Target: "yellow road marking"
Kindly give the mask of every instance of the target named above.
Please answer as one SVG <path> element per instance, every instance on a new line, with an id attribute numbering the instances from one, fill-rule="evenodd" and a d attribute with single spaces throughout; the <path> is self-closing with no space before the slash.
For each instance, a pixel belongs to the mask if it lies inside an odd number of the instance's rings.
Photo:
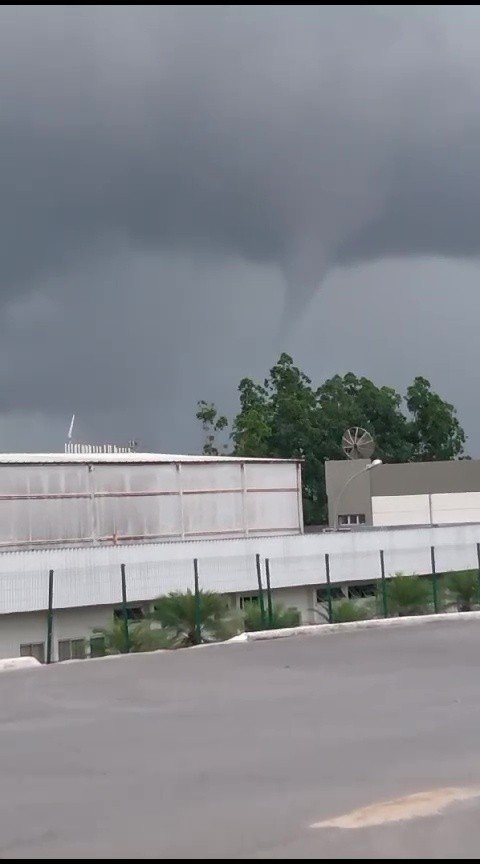
<path id="1" fill-rule="evenodd" d="M 438 814 L 447 807 L 455 802 L 468 800 L 480 796 L 480 787 L 447 787 L 413 794 L 398 799 L 382 802 L 358 809 L 338 817 L 312 824 L 311 828 L 328 828 L 355 829 L 375 826 Z"/>

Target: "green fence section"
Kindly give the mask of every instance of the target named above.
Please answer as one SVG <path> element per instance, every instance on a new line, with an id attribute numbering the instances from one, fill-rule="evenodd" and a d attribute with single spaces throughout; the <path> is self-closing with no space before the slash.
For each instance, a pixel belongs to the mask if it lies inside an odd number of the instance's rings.
<path id="1" fill-rule="evenodd" d="M 373 618 L 384 618 L 456 611 L 464 612 L 480 607 L 480 543 L 476 543 L 478 568 L 447 573 L 438 572 L 434 546 L 430 548 L 431 573 L 426 575 L 388 574 L 385 551 L 380 549 L 378 573 L 372 575 L 372 582 L 335 581 L 335 563 L 329 553 L 325 554 L 325 580 L 312 588 L 325 586 L 325 604 L 308 611 L 318 613 L 321 623 L 336 623 Z M 119 607 L 113 614 L 113 627 L 92 633 L 90 639 L 63 640 L 72 643 L 58 659 L 79 659 L 86 656 L 97 657 L 110 653 L 128 653 L 160 647 L 177 647 L 205 642 L 225 638 L 228 628 L 222 628 L 222 616 L 226 616 L 226 583 L 223 579 L 218 591 L 202 590 L 202 562 L 193 559 L 190 588 L 187 583 L 183 591 L 173 591 L 160 596 L 157 601 L 159 607 L 171 604 L 170 618 L 184 619 L 178 627 L 179 636 L 176 643 L 161 645 L 159 630 L 169 628 L 168 609 L 158 610 L 154 599 L 148 603 L 150 614 L 146 622 L 135 620 L 134 611 L 128 597 L 128 572 L 124 563 L 118 568 Z M 257 630 L 293 626 L 300 624 L 300 612 L 295 608 L 285 608 L 274 603 L 275 575 L 271 560 L 257 554 L 251 569 L 251 587 L 242 599 L 249 604 L 237 607 L 238 597 L 229 613 L 232 620 L 238 612 L 238 629 Z M 46 633 L 46 664 L 54 661 L 54 570 L 49 570 Z M 232 594 L 242 594 L 237 588 Z M 355 597 L 355 587 L 360 595 Z M 211 577 L 206 584 L 212 585 Z M 370 596 L 365 596 L 371 587 Z"/>

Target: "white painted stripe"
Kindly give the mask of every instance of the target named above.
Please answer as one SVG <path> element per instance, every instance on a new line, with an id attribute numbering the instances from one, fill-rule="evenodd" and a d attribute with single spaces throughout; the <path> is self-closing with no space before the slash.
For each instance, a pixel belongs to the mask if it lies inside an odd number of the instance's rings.
<path id="1" fill-rule="evenodd" d="M 435 815 L 454 803 L 480 797 L 480 787 L 448 787 L 417 793 L 397 799 L 378 803 L 352 811 L 339 817 L 314 823 L 311 828 L 337 828 L 349 830 L 376 826 Z"/>

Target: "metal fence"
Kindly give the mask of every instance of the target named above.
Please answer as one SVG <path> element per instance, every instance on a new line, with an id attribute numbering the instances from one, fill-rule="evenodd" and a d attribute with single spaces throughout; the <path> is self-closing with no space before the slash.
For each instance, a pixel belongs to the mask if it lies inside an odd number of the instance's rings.
<path id="1" fill-rule="evenodd" d="M 145 603 L 172 592 L 191 593 L 195 599 L 195 641 L 202 642 L 202 598 L 206 591 L 235 596 L 244 591 L 257 605 L 262 630 L 276 626 L 275 590 L 296 585 L 317 587 L 323 591 L 324 599 L 319 616 L 326 623 L 334 623 L 339 589 L 348 585 L 354 598 L 356 590 L 365 597 L 365 585 L 372 585 L 373 617 L 388 617 L 399 613 L 392 599 L 391 585 L 396 580 L 384 550 L 379 550 L 375 563 L 371 560 L 370 583 L 363 568 L 361 580 L 345 577 L 345 560 L 339 567 L 339 556 L 327 554 L 306 559 L 264 558 L 260 554 L 245 556 L 239 560 L 218 558 L 188 559 L 165 562 L 100 567 L 82 571 L 50 570 L 46 572 L 21 574 L 28 584 L 22 585 L 21 592 L 25 597 L 25 589 L 33 591 L 36 607 L 46 609 L 46 663 L 52 662 L 54 624 L 56 612 L 88 606 L 88 587 L 95 583 L 95 606 L 117 605 L 125 636 L 125 652 L 130 651 L 131 608 L 133 604 Z M 427 610 L 436 613 L 449 611 L 451 604 L 446 591 L 445 568 L 439 569 L 436 548 L 427 549 L 430 567 L 418 577 L 428 587 Z M 476 574 L 477 586 L 475 602 L 480 602 L 480 543 L 476 543 L 465 558 L 470 564 L 474 560 L 476 566 L 467 568 Z M 9 581 L 10 589 L 15 595 L 15 580 Z M 296 577 L 286 580 L 285 568 Z M 237 575 L 232 585 L 232 567 Z M 10 602 L 15 603 L 15 596 L 10 596 Z M 97 640 L 96 653 L 101 653 Z"/>

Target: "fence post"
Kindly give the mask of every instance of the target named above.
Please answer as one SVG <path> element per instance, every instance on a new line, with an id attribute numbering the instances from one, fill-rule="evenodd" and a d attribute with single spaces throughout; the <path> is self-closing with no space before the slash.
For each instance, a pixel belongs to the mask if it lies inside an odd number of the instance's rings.
<path id="1" fill-rule="evenodd" d="M 434 612 L 438 614 L 438 590 L 436 569 L 435 560 L 435 551 L 434 546 L 431 546 L 431 559 L 432 581 L 433 596 L 434 608 Z"/>
<path id="2" fill-rule="evenodd" d="M 386 618 L 388 617 L 388 607 L 387 598 L 386 581 L 385 572 L 384 555 L 384 551 L 380 549 L 380 557 L 381 577 L 382 599 L 383 617 Z"/>
<path id="3" fill-rule="evenodd" d="M 273 625 L 273 609 L 271 588 L 270 577 L 270 571 L 269 560 L 267 557 L 265 560 L 266 582 L 267 597 L 268 619 L 268 625 L 270 629 Z"/>
<path id="4" fill-rule="evenodd" d="M 332 602 L 331 583 L 330 574 L 329 555 L 327 552 L 325 555 L 325 566 L 326 574 L 327 594 L 328 618 L 330 624 L 333 623 L 333 611 Z"/>
<path id="5" fill-rule="evenodd" d="M 259 597 L 259 602 L 260 610 L 262 625 L 265 629 L 266 624 L 266 620 L 264 600 L 262 587 L 261 570 L 261 566 L 260 555 L 256 553 L 256 565 L 258 585 Z"/>
<path id="6" fill-rule="evenodd" d="M 53 569 L 49 571 L 48 596 L 47 628 L 47 640 L 46 663 L 49 664 L 52 662 L 53 628 L 53 595 L 54 573 Z"/>
<path id="7" fill-rule="evenodd" d="M 480 594 L 480 544 L 478 541 L 476 545 L 477 549 L 477 553 L 478 569 L 478 576 L 479 592 L 479 596 Z"/>
<path id="8" fill-rule="evenodd" d="M 121 653 L 130 653 L 130 643 L 129 626 L 128 617 L 127 600 L 126 583 L 125 564 L 121 564 L 122 601 L 122 616 L 125 639 L 125 650 Z"/>
<path id="9" fill-rule="evenodd" d="M 202 639 L 201 628 L 201 598 L 199 586 L 198 565 L 198 559 L 194 558 L 194 601 L 195 607 L 194 611 L 195 627 L 195 638 L 196 644 L 201 644 Z"/>

